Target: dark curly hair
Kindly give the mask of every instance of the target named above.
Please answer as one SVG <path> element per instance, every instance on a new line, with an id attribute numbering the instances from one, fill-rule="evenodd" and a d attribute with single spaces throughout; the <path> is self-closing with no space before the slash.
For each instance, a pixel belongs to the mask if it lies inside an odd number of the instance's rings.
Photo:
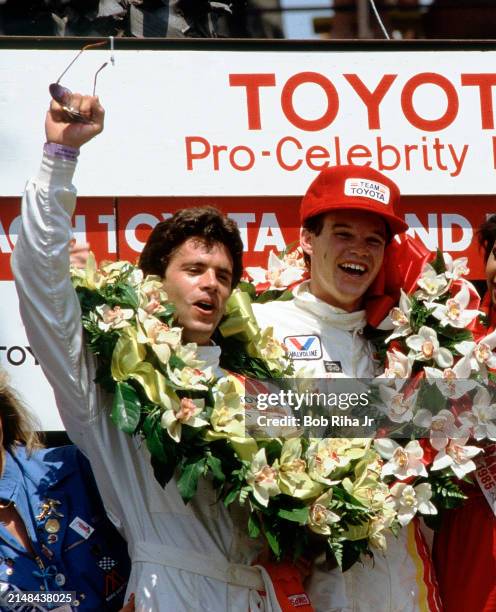
<path id="1" fill-rule="evenodd" d="M 238 284 L 243 270 L 243 243 L 236 223 L 227 217 L 219 210 L 211 206 L 179 209 L 171 218 L 157 224 L 152 231 L 140 256 L 139 266 L 145 275 L 152 274 L 163 278 L 173 253 L 189 238 L 198 238 L 202 240 L 209 246 L 218 243 L 223 244 L 229 252 L 233 260 L 232 289 Z"/>
<path id="2" fill-rule="evenodd" d="M 484 222 L 480 226 L 477 232 L 479 246 L 484 252 L 484 261 L 487 262 L 492 250 L 496 240 L 496 215 L 492 215 Z"/>

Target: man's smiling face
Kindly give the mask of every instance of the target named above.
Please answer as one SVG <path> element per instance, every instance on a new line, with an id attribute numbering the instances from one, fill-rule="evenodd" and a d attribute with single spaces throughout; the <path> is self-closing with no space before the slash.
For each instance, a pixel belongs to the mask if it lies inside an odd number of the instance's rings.
<path id="1" fill-rule="evenodd" d="M 387 236 L 385 221 L 378 215 L 355 210 L 340 210 L 325 214 L 322 231 L 317 235 L 302 227 L 300 239 L 303 250 L 311 257 L 311 272 L 310 289 L 313 295 L 331 305 L 353 312 L 361 308 L 363 296 L 376 277 L 382 265 Z"/>

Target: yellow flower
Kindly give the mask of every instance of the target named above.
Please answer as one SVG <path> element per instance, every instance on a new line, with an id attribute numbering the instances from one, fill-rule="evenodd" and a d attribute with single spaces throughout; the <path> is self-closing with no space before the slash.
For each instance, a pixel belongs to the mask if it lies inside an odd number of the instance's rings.
<path id="1" fill-rule="evenodd" d="M 348 466 L 352 460 L 358 459 L 365 454 L 368 443 L 360 439 L 336 438 L 326 438 L 312 441 L 307 451 L 307 455 L 309 467 L 308 472 L 312 479 L 318 482 L 329 485 L 334 484 L 330 479 L 331 475 L 335 472 L 334 477 L 337 478 L 340 474 L 339 470 Z"/>
<path id="2" fill-rule="evenodd" d="M 219 380 L 214 390 L 214 407 L 211 416 L 211 424 L 214 431 L 226 433 L 228 437 L 238 437 L 240 438 L 245 436 L 245 421 L 244 406 L 240 393 L 238 392 L 234 383 L 230 378 L 224 378 Z"/>
<path id="3" fill-rule="evenodd" d="M 191 368 L 197 368 L 202 369 L 206 362 L 197 358 L 197 351 L 198 347 L 196 343 L 188 343 L 179 345 L 175 350 L 176 356 L 183 361 L 185 365 Z"/>
<path id="4" fill-rule="evenodd" d="M 185 389 L 208 390 L 208 381 L 213 378 L 212 368 L 210 367 L 203 370 L 186 366 L 181 369 L 177 368 L 172 369 L 167 363 L 167 372 L 172 383 L 181 388 Z"/>
<path id="5" fill-rule="evenodd" d="M 301 458 L 302 452 L 301 443 L 299 439 L 295 438 L 284 442 L 282 449 L 280 458 L 279 477 L 279 484 L 281 492 L 300 499 L 307 499 L 317 497 L 321 492 L 323 487 L 312 480 L 306 472 L 306 462 Z"/>
<path id="6" fill-rule="evenodd" d="M 255 345 L 260 356 L 264 359 L 271 370 L 285 370 L 289 365 L 290 361 L 286 347 L 273 336 L 273 327 L 267 327 L 261 334 Z"/>
<path id="7" fill-rule="evenodd" d="M 116 381 L 123 381 L 127 379 L 130 373 L 134 371 L 144 358 L 146 353 L 145 348 L 138 343 L 136 337 L 136 329 L 129 327 L 122 331 L 114 349 L 112 357 L 111 370 L 111 374 Z"/>
<path id="8" fill-rule="evenodd" d="M 131 327 L 126 327 L 121 333 L 113 352 L 111 366 L 111 373 L 113 378 L 117 381 L 124 381 L 130 377 L 138 381 L 144 389 L 147 396 L 154 403 L 160 403 L 160 398 L 159 393 L 165 389 L 165 377 L 148 362 L 144 361 L 146 354 L 145 347 L 137 342 L 137 333 L 135 329 Z"/>

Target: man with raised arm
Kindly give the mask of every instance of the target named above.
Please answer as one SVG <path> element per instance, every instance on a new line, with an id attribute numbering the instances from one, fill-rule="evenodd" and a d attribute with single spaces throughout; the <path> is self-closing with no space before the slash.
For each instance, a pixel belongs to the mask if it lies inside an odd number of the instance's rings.
<path id="1" fill-rule="evenodd" d="M 259 570 L 250 566 L 259 553 L 257 542 L 236 526 L 229 511 L 216 501 L 213 489 L 204 482 L 192 502 L 185 506 L 173 477 L 164 491 L 155 479 L 145 445 L 118 430 L 109 418 L 112 397 L 95 384 L 96 360 L 85 348 L 79 303 L 70 279 L 68 251 L 76 193 L 72 180 L 80 147 L 103 130 L 104 112 L 97 98 L 74 94 L 71 100 L 71 110 L 80 113 L 88 122 L 71 123 L 61 106 L 52 100 L 46 119 L 46 143 L 39 175 L 28 183 L 23 201 L 22 226 L 13 257 L 13 265 L 23 318 L 30 342 L 54 391 L 63 421 L 70 437 L 90 460 L 107 513 L 127 540 L 132 564 L 128 593 L 135 593 L 136 610 L 140 612 L 243 611 L 278 611 L 279 607 L 258 595 L 264 586 Z M 236 225 L 213 208 L 182 210 L 155 228 L 141 257 L 141 266 L 145 272 L 159 274 L 170 299 L 175 303 L 178 323 L 183 329 L 183 340 L 199 344 L 199 358 L 216 368 L 220 347 L 211 346 L 210 337 L 223 315 L 225 304 L 242 271 L 242 243 Z"/>
<path id="2" fill-rule="evenodd" d="M 310 273 L 310 280 L 297 286 L 292 300 L 254 305 L 254 312 L 261 327 L 273 326 L 275 337 L 285 344 L 297 368 L 310 368 L 314 377 L 341 376 L 370 379 L 376 375 L 372 347 L 363 334 L 366 324 L 365 297 L 382 271 L 385 249 L 395 235 L 406 230 L 408 226 L 395 212 L 400 196 L 398 188 L 389 178 L 368 166 L 337 166 L 324 169 L 312 183 L 303 198 L 300 209 L 300 241 Z M 440 610 L 430 555 L 415 521 L 400 532 L 399 538 L 387 537 L 387 552 L 375 551 L 374 559 L 363 558 L 341 576 L 338 569 L 330 572 L 315 570 L 309 591 L 312 602 L 318 612 L 415 612 L 422 610 L 431 612 Z"/>

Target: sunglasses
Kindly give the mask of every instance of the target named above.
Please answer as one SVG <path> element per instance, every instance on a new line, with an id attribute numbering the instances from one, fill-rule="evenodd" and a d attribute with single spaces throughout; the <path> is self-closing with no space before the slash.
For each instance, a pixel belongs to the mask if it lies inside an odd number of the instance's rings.
<path id="1" fill-rule="evenodd" d="M 85 50 L 105 45 L 107 41 L 103 41 L 97 43 L 89 44 L 83 47 L 65 69 L 56 82 L 49 85 L 49 91 L 52 98 L 54 100 L 60 104 L 71 122 L 92 123 L 88 119 L 82 116 L 79 111 L 76 110 L 71 107 L 72 92 L 67 88 L 61 85 L 60 86 L 60 81 L 69 69 L 76 61 Z M 105 62 L 96 72 L 94 76 L 93 92 L 93 96 L 95 95 L 97 78 L 98 74 L 107 66 L 108 62 Z"/>

